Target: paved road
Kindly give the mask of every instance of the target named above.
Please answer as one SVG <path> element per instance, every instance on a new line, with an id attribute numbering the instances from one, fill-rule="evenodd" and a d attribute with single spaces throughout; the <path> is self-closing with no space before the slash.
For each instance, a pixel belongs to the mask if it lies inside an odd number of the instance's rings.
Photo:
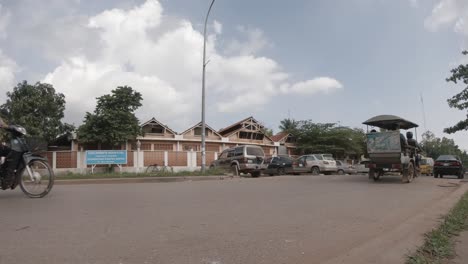
<path id="1" fill-rule="evenodd" d="M 0 263 L 44 264 L 85 263 L 133 264 L 146 263 L 183 264 L 188 263 L 201 264 L 256 263 L 399 263 L 406 253 L 420 243 L 422 233 L 434 226 L 438 215 L 453 204 L 451 197 L 458 195 L 466 185 L 455 187 L 448 182 L 460 182 L 455 180 L 422 177 L 410 184 L 401 184 L 398 177 L 386 177 L 379 183 L 369 183 L 366 175 L 342 176 L 293 176 L 166 183 L 108 184 L 92 185 L 56 185 L 50 195 L 42 199 L 26 199 L 19 190 L 0 193 Z"/>

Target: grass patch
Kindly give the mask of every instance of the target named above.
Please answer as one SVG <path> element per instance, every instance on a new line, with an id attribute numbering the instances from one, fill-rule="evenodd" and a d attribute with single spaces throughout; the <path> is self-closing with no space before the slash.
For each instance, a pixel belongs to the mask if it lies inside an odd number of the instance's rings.
<path id="1" fill-rule="evenodd" d="M 57 175 L 57 179 L 62 180 L 87 179 L 95 179 L 118 178 L 131 178 L 154 177 L 164 177 L 187 176 L 210 176 L 221 175 L 225 174 L 225 170 L 215 169 L 208 169 L 202 174 L 201 170 L 191 171 L 180 171 L 174 172 L 168 171 L 162 172 L 146 173 L 142 172 L 138 173 L 123 172 L 123 173 L 116 172 L 96 173 L 92 174 L 88 173 L 89 174 L 68 173 L 63 175 Z"/>
<path id="2" fill-rule="evenodd" d="M 425 234 L 425 241 L 422 247 L 421 247 L 413 254 L 407 257 L 406 264 L 432 264 L 441 263 L 455 256 L 455 242 L 454 237 L 459 235 L 460 232 L 468 228 L 468 192 L 466 192 L 458 203 L 451 210 L 448 215 L 444 217 L 442 223 L 437 229 Z"/>

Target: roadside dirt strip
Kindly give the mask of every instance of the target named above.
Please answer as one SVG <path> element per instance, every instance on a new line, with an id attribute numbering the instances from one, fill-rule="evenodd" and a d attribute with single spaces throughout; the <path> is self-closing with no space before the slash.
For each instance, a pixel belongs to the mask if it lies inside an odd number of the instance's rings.
<path id="1" fill-rule="evenodd" d="M 425 208 L 421 208 L 420 212 L 407 219 L 393 229 L 385 230 L 378 236 L 332 259 L 324 263 L 327 264 L 348 263 L 374 263 L 385 264 L 404 263 L 407 255 L 411 253 L 424 243 L 424 234 L 439 225 L 441 217 L 447 214 L 450 210 L 468 190 L 468 183 L 454 180 L 453 181 L 443 182 L 439 185 L 442 188 L 458 188 L 456 190 L 440 200 L 434 202 L 432 206 Z"/>

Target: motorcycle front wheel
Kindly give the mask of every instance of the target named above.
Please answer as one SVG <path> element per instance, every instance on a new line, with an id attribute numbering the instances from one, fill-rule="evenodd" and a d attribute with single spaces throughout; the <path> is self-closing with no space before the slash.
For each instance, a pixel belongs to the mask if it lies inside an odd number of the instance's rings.
<path id="1" fill-rule="evenodd" d="M 33 160 L 28 163 L 21 176 L 20 182 L 20 186 L 22 190 L 28 197 L 33 198 L 41 198 L 49 193 L 53 186 L 55 177 L 53 172 L 48 163 L 44 161 L 40 160 Z"/>

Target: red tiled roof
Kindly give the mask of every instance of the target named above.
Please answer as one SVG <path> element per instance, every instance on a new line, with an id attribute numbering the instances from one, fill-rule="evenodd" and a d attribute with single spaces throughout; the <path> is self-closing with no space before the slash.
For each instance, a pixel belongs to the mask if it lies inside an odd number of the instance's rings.
<path id="1" fill-rule="evenodd" d="M 270 137 L 274 142 L 278 142 L 279 141 L 288 135 L 290 134 L 286 132 L 281 132 L 275 135 Z"/>

